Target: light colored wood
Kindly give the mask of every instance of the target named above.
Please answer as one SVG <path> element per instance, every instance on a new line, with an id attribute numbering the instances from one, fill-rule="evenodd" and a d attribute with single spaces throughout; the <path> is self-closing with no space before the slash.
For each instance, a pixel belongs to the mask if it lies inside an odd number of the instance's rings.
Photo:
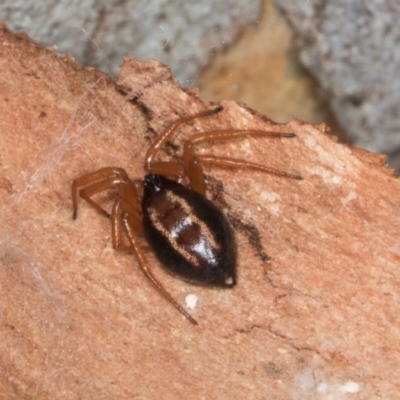
<path id="1" fill-rule="evenodd" d="M 192 326 L 161 297 L 140 270 L 134 256 L 112 250 L 110 221 L 83 203 L 76 221 L 72 220 L 71 182 L 77 177 L 103 167 L 123 167 L 133 179 L 144 175 L 143 159 L 149 145 L 163 128 L 176 118 L 216 106 L 199 100 L 194 89 L 182 89 L 166 67 L 154 61 L 125 60 L 116 83 L 104 74 L 78 65 L 70 58 L 60 56 L 31 42 L 25 35 L 15 35 L 0 27 L 0 195 L 2 204 L 0 222 L 0 397 L 7 399 L 187 399 L 315 399 L 330 395 L 337 399 L 354 390 L 351 399 L 396 398 L 399 391 L 400 327 L 400 183 L 384 165 L 384 157 L 341 145 L 325 134 L 327 128 L 294 121 L 280 126 L 238 103 L 223 101 L 224 111 L 181 127 L 177 139 L 166 149 L 165 160 L 182 150 L 184 138 L 206 130 L 232 128 L 291 131 L 298 137 L 284 139 L 252 138 L 207 146 L 207 153 L 245 159 L 303 175 L 304 181 L 295 181 L 253 171 L 206 168 L 208 195 L 227 212 L 236 227 L 238 251 L 238 285 L 232 290 L 216 290 L 189 285 L 165 273 L 148 250 L 146 254 L 156 276 L 181 304 L 187 294 L 194 293 L 199 299 L 197 308 L 190 311 L 200 326 Z"/>

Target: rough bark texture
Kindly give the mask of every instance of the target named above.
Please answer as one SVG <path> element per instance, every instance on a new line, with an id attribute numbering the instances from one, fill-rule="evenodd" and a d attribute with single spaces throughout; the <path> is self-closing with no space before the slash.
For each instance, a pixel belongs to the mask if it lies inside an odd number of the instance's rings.
<path id="1" fill-rule="evenodd" d="M 400 15 L 400 3 L 392 0 L 351 1 L 343 0 L 329 0 L 294 1 L 274 0 L 287 14 L 297 35 L 297 39 L 300 49 L 302 62 L 318 81 L 339 122 L 354 144 L 370 150 L 384 152 L 389 155 L 393 166 L 400 167 L 400 116 L 398 109 L 400 98 L 400 53 L 398 49 L 400 37 L 399 21 Z"/>
<path id="2" fill-rule="evenodd" d="M 179 156 L 184 139 L 195 132 L 232 127 L 296 132 L 297 138 L 281 140 L 247 139 L 213 146 L 208 152 L 243 158 L 302 174 L 304 181 L 294 181 L 252 171 L 237 171 L 206 168 L 209 194 L 229 215 L 237 231 L 239 284 L 232 290 L 218 290 L 191 286 L 165 273 L 148 250 L 147 256 L 158 277 L 181 304 L 188 293 L 195 293 L 200 300 L 193 314 L 200 326 L 191 325 L 154 290 L 139 269 L 134 257 L 111 249 L 110 222 L 81 202 L 77 221 L 72 220 L 70 187 L 73 178 L 105 166 L 121 166 L 133 177 L 143 177 L 143 158 L 147 147 L 160 131 L 175 118 L 212 107 L 198 99 L 195 90 L 183 90 L 167 67 L 155 61 L 143 62 L 125 60 L 116 83 L 99 71 L 83 68 L 68 57 L 62 57 L 34 43 L 26 35 L 14 35 L 2 25 L 0 33 L 0 194 L 2 203 L 0 233 L 0 397 L 6 399 L 244 399 L 293 399 L 346 398 L 352 392 L 351 399 L 396 398 L 400 388 L 400 243 L 400 183 L 384 165 L 385 157 L 340 145 L 325 134 L 326 126 L 312 126 L 297 120 L 281 126 L 235 102 L 223 102 L 224 112 L 183 126 L 163 156 Z"/>

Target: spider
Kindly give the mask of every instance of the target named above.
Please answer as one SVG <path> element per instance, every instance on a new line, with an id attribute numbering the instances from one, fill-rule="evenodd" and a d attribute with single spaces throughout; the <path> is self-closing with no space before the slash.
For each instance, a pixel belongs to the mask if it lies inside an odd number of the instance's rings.
<path id="1" fill-rule="evenodd" d="M 136 255 L 140 268 L 161 294 L 194 325 L 198 323 L 167 291 L 152 273 L 138 237 L 143 236 L 163 266 L 171 273 L 191 283 L 203 285 L 230 288 L 236 285 L 236 248 L 233 228 L 224 213 L 205 197 L 205 181 L 202 168 L 203 164 L 213 165 L 221 167 L 251 169 L 295 179 L 302 179 L 301 175 L 293 174 L 240 159 L 196 154 L 194 150 L 195 145 L 202 143 L 230 140 L 247 136 L 267 136 L 273 138 L 292 138 L 296 134 L 268 131 L 228 129 L 199 133 L 194 135 L 184 143 L 182 159 L 177 161 L 158 161 L 157 156 L 159 152 L 181 124 L 198 118 L 213 115 L 223 110 L 222 106 L 180 118 L 170 124 L 156 139 L 147 150 L 144 161 L 144 168 L 147 174 L 141 184 L 143 191 L 141 206 L 137 188 L 137 181 L 130 179 L 124 169 L 116 167 L 106 167 L 75 179 L 72 184 L 73 220 L 77 217 L 78 195 L 100 213 L 112 220 L 112 244 L 114 249 L 131 252 Z M 117 195 L 110 214 L 92 199 L 93 195 L 109 189 L 114 189 Z M 122 241 L 125 235 L 128 240 L 128 246 Z M 190 182 L 186 186 L 182 183 L 185 178 Z"/>

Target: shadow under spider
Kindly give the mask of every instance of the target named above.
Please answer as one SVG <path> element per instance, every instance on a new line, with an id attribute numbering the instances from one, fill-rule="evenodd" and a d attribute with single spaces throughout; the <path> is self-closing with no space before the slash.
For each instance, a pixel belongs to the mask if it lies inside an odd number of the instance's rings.
<path id="1" fill-rule="evenodd" d="M 229 212 L 227 215 L 234 228 L 246 236 L 250 244 L 253 248 L 258 256 L 263 262 L 267 262 L 271 259 L 266 253 L 261 242 L 261 236 L 257 227 L 250 223 L 245 223 L 239 218 L 235 216 Z M 230 208 L 229 204 L 225 201 L 223 183 L 219 180 L 211 176 L 206 176 L 207 185 L 207 189 L 211 195 L 211 199 L 219 208 L 223 209 Z"/>

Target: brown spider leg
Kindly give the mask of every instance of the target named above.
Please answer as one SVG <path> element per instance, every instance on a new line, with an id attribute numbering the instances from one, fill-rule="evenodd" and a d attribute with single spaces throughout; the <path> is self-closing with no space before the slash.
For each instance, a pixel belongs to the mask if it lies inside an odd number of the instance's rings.
<path id="1" fill-rule="evenodd" d="M 127 251 L 133 251 L 139 263 L 141 269 L 162 295 L 184 315 L 188 320 L 194 324 L 198 322 L 186 312 L 172 297 L 154 276 L 151 271 L 142 249 L 139 243 L 136 233 L 143 234 L 142 219 L 138 212 L 132 205 L 129 200 L 131 198 L 124 198 L 127 194 L 124 188 L 118 188 L 121 197 L 115 201 L 113 208 L 112 215 L 113 224 L 112 225 L 112 233 L 113 247 L 118 250 Z M 130 243 L 130 246 L 126 246 L 122 244 L 122 225 Z"/>
<path id="2" fill-rule="evenodd" d="M 196 134 L 185 143 L 184 150 L 184 162 L 186 171 L 189 177 L 192 189 L 202 194 L 205 194 L 205 190 L 204 177 L 202 168 L 202 164 L 206 163 L 231 168 L 248 168 L 289 178 L 296 179 L 303 179 L 300 175 L 288 173 L 274 168 L 268 167 L 238 159 L 210 156 L 206 155 L 202 156 L 196 155 L 194 151 L 194 145 L 203 142 L 221 141 L 226 140 L 241 138 L 248 136 L 267 136 L 271 138 L 280 138 L 285 137 L 289 138 L 297 136 L 293 133 L 251 130 L 244 130 L 230 129 L 228 130 L 214 131 Z"/>
<path id="3" fill-rule="evenodd" d="M 117 250 L 131 252 L 133 247 L 130 244 L 129 246 L 123 245 L 122 234 L 122 228 L 123 214 L 125 215 L 129 223 L 139 234 L 143 234 L 143 230 L 142 219 L 138 211 L 134 208 L 130 202 L 120 198 L 114 202 L 112 213 L 112 240 L 113 248 Z"/>
<path id="4" fill-rule="evenodd" d="M 211 164 L 231 168 L 246 168 L 258 170 L 267 173 L 298 180 L 302 180 L 301 176 L 297 174 L 288 173 L 288 172 L 254 163 L 248 162 L 244 160 L 230 158 L 209 156 L 205 155 L 206 156 L 197 156 L 198 160 L 203 164 Z"/>
<path id="5" fill-rule="evenodd" d="M 126 233 L 132 248 L 138 260 L 140 266 L 142 270 L 148 278 L 155 286 L 160 293 L 182 314 L 192 323 L 198 325 L 197 321 L 181 306 L 177 302 L 166 290 L 155 277 L 150 270 L 149 265 L 145 257 L 144 253 L 139 244 L 136 234 L 129 221 L 129 217 L 127 213 L 122 213 L 122 222 Z"/>
<path id="6" fill-rule="evenodd" d="M 184 174 L 185 172 L 183 164 L 182 164 L 178 162 L 168 162 L 159 161 L 161 162 L 156 161 L 158 162 L 152 162 L 147 171 L 156 174 L 176 177 L 181 178 Z"/>
<path id="7" fill-rule="evenodd" d="M 106 189 L 115 188 L 119 197 L 114 203 L 112 211 L 112 241 L 114 249 L 122 251 L 133 251 L 139 263 L 140 268 L 163 296 L 173 305 L 193 324 L 198 324 L 196 320 L 187 313 L 171 296 L 154 276 L 151 271 L 148 264 L 143 251 L 140 246 L 136 235 L 135 230 L 140 234 L 143 234 L 142 219 L 137 210 L 137 202 L 135 192 L 135 183 L 130 180 L 124 170 L 120 169 L 105 168 L 94 173 L 86 175 L 74 181 L 73 186 L 74 216 L 76 216 L 77 190 L 80 186 L 96 182 L 78 192 L 80 196 L 96 209 L 107 216 L 110 215 L 89 197 Z M 123 245 L 122 240 L 122 227 L 123 227 L 130 243 L 130 246 Z M 105 180 L 99 180 L 106 177 Z"/>
<path id="8" fill-rule="evenodd" d="M 73 181 L 72 188 L 73 216 L 75 220 L 77 216 L 77 200 L 78 190 L 80 196 L 99 212 L 109 218 L 110 218 L 110 214 L 91 199 L 90 197 L 99 192 L 115 187 L 121 191 L 125 185 L 130 194 L 125 195 L 132 199 L 133 204 L 137 207 L 137 202 L 133 186 L 126 172 L 121 168 L 113 168 L 104 168 L 92 173 L 83 176 Z M 87 186 L 83 189 L 79 190 L 81 186 Z"/>
<path id="9" fill-rule="evenodd" d="M 111 218 L 111 215 L 104 209 L 94 201 L 90 198 L 94 195 L 98 193 L 109 189 L 113 187 L 119 183 L 119 178 L 110 178 L 103 181 L 97 182 L 79 191 L 79 196 L 88 203 L 100 213 L 107 217 L 107 218 Z M 73 215 L 73 219 L 76 219 L 77 215 L 77 210 L 74 209 Z"/>
<path id="10" fill-rule="evenodd" d="M 173 134 L 176 130 L 178 126 L 191 120 L 211 115 L 220 112 L 223 108 L 220 106 L 213 109 L 202 112 L 189 116 L 183 117 L 175 121 L 166 127 L 163 132 L 159 135 L 149 148 L 146 153 L 145 158 L 145 162 L 144 166 L 145 170 L 151 172 L 152 168 L 153 161 L 157 154 L 160 149 Z"/>

